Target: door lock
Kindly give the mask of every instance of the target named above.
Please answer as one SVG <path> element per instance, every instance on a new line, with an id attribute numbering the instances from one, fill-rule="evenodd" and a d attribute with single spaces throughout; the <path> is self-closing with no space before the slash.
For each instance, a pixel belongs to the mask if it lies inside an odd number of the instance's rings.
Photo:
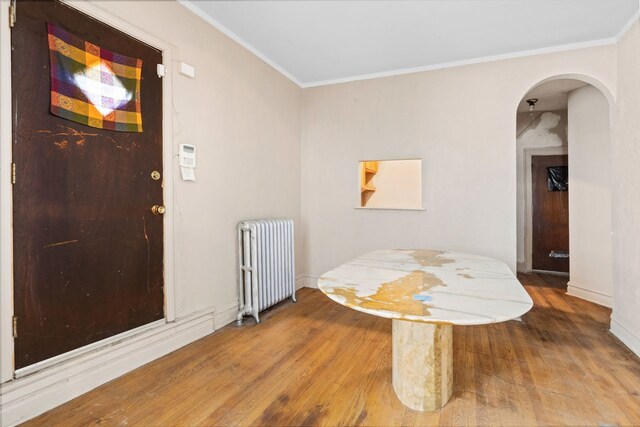
<path id="1" fill-rule="evenodd" d="M 160 172 L 154 170 L 151 174 L 151 177 L 152 179 L 157 181 L 158 180 L 162 177 L 161 176 Z"/>
<path id="2" fill-rule="evenodd" d="M 166 210 L 165 206 L 159 205 L 154 205 L 151 209 L 152 213 L 156 215 L 161 215 L 165 213 L 166 211 Z"/>

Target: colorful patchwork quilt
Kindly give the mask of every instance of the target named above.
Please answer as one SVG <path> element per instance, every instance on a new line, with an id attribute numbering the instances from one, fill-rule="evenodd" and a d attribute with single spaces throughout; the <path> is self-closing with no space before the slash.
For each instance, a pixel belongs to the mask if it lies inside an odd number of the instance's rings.
<path id="1" fill-rule="evenodd" d="M 115 131 L 142 132 L 142 121 L 140 99 L 140 91 L 142 60 L 114 53 L 77 37 L 57 26 L 47 23 L 51 71 L 51 97 L 50 112 L 57 116 L 92 127 Z"/>

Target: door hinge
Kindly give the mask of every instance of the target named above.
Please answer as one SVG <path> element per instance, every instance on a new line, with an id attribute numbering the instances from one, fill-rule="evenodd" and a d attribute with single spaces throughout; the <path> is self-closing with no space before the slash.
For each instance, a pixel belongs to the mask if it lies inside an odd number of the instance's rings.
<path id="1" fill-rule="evenodd" d="M 14 184 L 16 183 L 16 165 L 17 164 L 13 163 L 11 165 L 11 183 Z"/>
<path id="2" fill-rule="evenodd" d="M 18 337 L 17 326 L 17 317 L 15 316 L 13 316 L 13 338 L 17 338 Z"/>
<path id="3" fill-rule="evenodd" d="M 13 28 L 16 22 L 16 7 L 15 0 L 12 0 L 9 6 L 9 24 L 10 28 Z"/>

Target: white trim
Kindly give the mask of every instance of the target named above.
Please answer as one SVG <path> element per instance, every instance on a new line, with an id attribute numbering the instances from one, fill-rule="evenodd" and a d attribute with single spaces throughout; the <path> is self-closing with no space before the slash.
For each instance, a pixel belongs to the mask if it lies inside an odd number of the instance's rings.
<path id="1" fill-rule="evenodd" d="M 227 325 L 236 321 L 239 307 L 237 302 L 221 310 L 216 312 L 214 319 L 214 325 L 217 330 Z M 305 277 L 302 275 L 297 275 L 295 281 L 295 286 L 296 290 L 298 290 L 306 285 Z"/>
<path id="2" fill-rule="evenodd" d="M 35 373 L 59 364 L 67 362 L 85 355 L 119 343 L 143 333 L 148 330 L 154 329 L 166 323 L 164 319 L 159 320 L 119 334 L 90 344 L 53 357 L 19 369 L 15 370 L 14 377 L 18 379 Z"/>
<path id="3" fill-rule="evenodd" d="M 164 323 L 130 338 L 87 354 L 65 363 L 54 366 L 28 376 L 3 384 L 0 393 L 0 415 L 3 425 L 14 425 L 25 421 L 49 410 L 143 365 L 214 332 L 214 313 L 206 310 L 181 319 L 173 323 Z"/>
<path id="4" fill-rule="evenodd" d="M 634 332 L 634 328 L 630 327 L 626 325 L 620 320 L 612 316 L 611 323 L 610 332 L 615 336 L 625 345 L 638 356 L 640 357 L 640 336 L 637 335 L 637 332 Z"/>
<path id="5" fill-rule="evenodd" d="M 542 48 L 475 58 L 423 66 L 392 70 L 374 73 L 327 80 L 305 83 L 300 84 L 302 88 L 310 88 L 371 79 L 386 77 L 390 77 L 427 71 L 431 71 L 490 62 L 546 54 L 556 53 L 574 50 L 597 47 L 612 45 L 617 43 L 616 37 L 609 38 L 577 43 Z"/>
<path id="6" fill-rule="evenodd" d="M 618 33 L 615 38 L 618 43 L 624 35 L 628 32 L 640 17 L 640 9 L 634 13 L 621 29 Z"/>
<path id="7" fill-rule="evenodd" d="M 358 160 L 358 164 L 366 162 L 374 162 L 399 161 L 418 160 L 422 162 L 423 159 L 420 157 L 400 157 L 396 158 L 394 157 L 390 157 L 388 158 L 368 159 L 364 159 Z"/>
<path id="8" fill-rule="evenodd" d="M 12 333 L 13 301 L 13 274 L 12 203 L 12 186 L 10 178 L 10 172 L 12 157 L 11 91 L 11 54 L 10 29 L 8 25 L 8 3 L 3 1 L 0 4 L 0 73 L 0 135 L 0 276 L 0 349 L 0 383 L 12 379 L 14 365 L 13 356 L 14 343 Z"/>
<path id="9" fill-rule="evenodd" d="M 214 318 L 214 326 L 216 330 L 218 330 L 227 325 L 231 323 L 236 321 L 237 316 L 239 308 L 238 304 L 236 303 L 216 312 Z"/>
<path id="10" fill-rule="evenodd" d="M 217 330 L 227 325 L 236 321 L 238 313 L 239 307 L 237 302 L 231 305 L 224 309 L 216 313 L 214 320 L 214 325 Z M 297 275 L 295 281 L 295 287 L 296 291 L 305 286 L 305 277 L 302 275 Z"/>
<path id="11" fill-rule="evenodd" d="M 568 155 L 568 147 L 562 147 L 526 148 L 523 150 L 524 156 L 523 163 L 524 169 L 524 209 L 524 253 L 525 257 L 524 268 L 524 272 L 532 272 L 532 234 L 532 173 L 531 166 L 532 156 L 563 155 Z"/>
<path id="12" fill-rule="evenodd" d="M 308 288 L 317 289 L 318 289 L 318 278 L 307 276 L 305 276 L 302 281 L 303 281 L 304 285 L 303 286 Z"/>
<path id="13" fill-rule="evenodd" d="M 354 209 L 371 210 L 383 210 L 404 211 L 426 211 L 426 208 L 401 208 L 399 207 L 393 208 L 377 207 L 355 206 Z"/>
<path id="14" fill-rule="evenodd" d="M 576 285 L 569 280 L 566 294 L 572 296 L 586 300 L 606 307 L 611 308 L 612 306 L 612 296 L 607 294 L 591 290 Z"/>
<path id="15" fill-rule="evenodd" d="M 588 48 L 604 46 L 615 44 L 619 41 L 640 17 L 640 11 L 636 11 L 614 37 L 554 46 L 475 58 L 423 66 L 405 68 L 325 80 L 310 82 L 302 82 L 255 47 L 196 6 L 193 0 L 177 0 L 178 3 L 217 29 L 231 39 L 242 46 L 303 89 L 364 80 L 430 71 L 489 62 L 503 60 Z"/>
<path id="16" fill-rule="evenodd" d="M 177 0 L 177 2 L 188 10 L 208 23 L 232 40 L 240 45 L 294 83 L 300 87 L 305 87 L 299 80 L 283 68 L 269 58 L 252 45 L 227 28 L 214 18 L 204 12 L 190 1 L 186 0 Z"/>

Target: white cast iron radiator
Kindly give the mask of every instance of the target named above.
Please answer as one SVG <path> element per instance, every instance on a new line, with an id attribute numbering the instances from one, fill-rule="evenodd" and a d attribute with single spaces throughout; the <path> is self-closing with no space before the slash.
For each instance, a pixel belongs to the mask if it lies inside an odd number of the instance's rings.
<path id="1" fill-rule="evenodd" d="M 240 222 L 237 227 L 238 251 L 238 276 L 239 310 L 236 323 L 241 326 L 244 315 L 251 315 L 259 322 L 258 313 L 289 297 L 295 302 L 294 228 L 293 219 L 260 219 Z"/>

